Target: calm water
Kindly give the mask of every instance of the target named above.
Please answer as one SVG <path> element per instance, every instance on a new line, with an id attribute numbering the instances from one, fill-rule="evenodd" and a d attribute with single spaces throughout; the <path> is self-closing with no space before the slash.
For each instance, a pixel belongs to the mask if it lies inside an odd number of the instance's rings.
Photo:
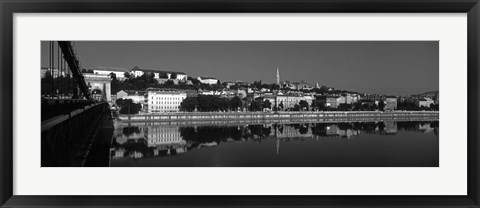
<path id="1" fill-rule="evenodd" d="M 406 122 L 387 121 L 383 122 L 323 123 L 268 124 L 226 125 L 147 125 L 132 127 L 116 127 L 115 136 L 111 149 L 111 166 L 170 167 L 176 166 L 183 167 L 199 166 L 204 167 L 216 166 L 233 167 L 439 167 L 439 158 L 438 121 L 412 121 Z"/>

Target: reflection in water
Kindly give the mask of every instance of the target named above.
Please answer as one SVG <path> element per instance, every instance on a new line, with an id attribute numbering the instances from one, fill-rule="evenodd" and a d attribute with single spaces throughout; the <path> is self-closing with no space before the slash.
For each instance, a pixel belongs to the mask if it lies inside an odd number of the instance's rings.
<path id="1" fill-rule="evenodd" d="M 166 125 L 131 127 L 123 127 L 114 138 L 111 157 L 112 165 L 125 166 L 275 166 L 383 166 L 438 166 L 438 121 L 410 121 L 406 122 L 392 121 L 379 122 L 325 123 L 268 124 L 209 126 L 193 126 Z M 427 163 L 416 164 L 412 158 L 407 162 L 401 162 L 399 157 L 413 157 L 408 152 L 412 151 L 419 139 L 426 137 L 422 135 L 427 135 L 435 140 L 429 140 L 428 144 L 421 144 L 418 148 L 427 148 L 431 154 L 426 157 L 434 158 Z M 376 151 L 376 156 L 394 158 L 400 162 L 389 164 L 375 162 L 375 157 L 367 157 L 363 154 L 370 155 L 372 151 Z M 326 153 L 334 150 L 340 151 L 339 158 L 327 159 L 324 158 L 333 156 Z M 192 154 L 196 162 L 187 162 L 181 156 Z M 356 147 L 348 147 L 350 139 L 366 140 L 362 142 L 351 142 Z M 222 159 L 222 165 L 208 162 Z M 134 162 L 143 161 L 149 162 L 144 164 L 131 163 L 132 158 Z M 361 162 L 355 161 L 354 157 L 363 158 Z M 386 148 L 379 150 L 374 148 L 379 145 Z M 288 149 L 284 153 L 280 150 L 281 146 Z M 276 149 L 272 152 L 265 150 L 269 148 Z M 395 146 L 406 149 L 391 149 Z M 243 146 L 237 143 L 249 144 L 249 146 Z M 154 159 L 169 158 L 166 161 Z M 332 138 L 342 142 L 332 142 Z M 295 161 L 296 156 L 303 161 Z M 318 150 L 311 149 L 319 145 Z M 393 138 L 390 145 L 389 137 Z M 279 160 L 280 155 L 286 156 Z M 272 159 L 272 154 L 278 157 Z M 341 160 L 336 165 L 335 160 Z M 385 160 L 378 158 L 379 162 Z"/>

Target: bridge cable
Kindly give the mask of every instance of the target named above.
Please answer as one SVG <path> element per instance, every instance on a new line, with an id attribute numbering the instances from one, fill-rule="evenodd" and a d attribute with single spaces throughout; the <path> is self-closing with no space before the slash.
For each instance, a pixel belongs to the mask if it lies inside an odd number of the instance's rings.
<path id="1" fill-rule="evenodd" d="M 49 45 L 49 54 L 48 59 L 49 57 L 49 62 L 48 71 L 50 75 L 50 77 L 49 76 L 47 82 L 48 84 L 49 82 L 49 88 L 48 90 L 49 92 L 48 95 L 49 93 L 51 98 L 52 94 L 52 90 L 51 85 L 50 81 L 51 82 L 50 78 L 52 75 L 52 72 L 51 67 L 52 69 L 51 62 L 51 47 L 52 43 L 50 40 Z"/>
<path id="2" fill-rule="evenodd" d="M 54 80 L 53 75 L 54 77 L 53 64 L 53 43 L 51 40 L 50 45 L 50 53 L 49 60 L 50 58 L 50 63 L 49 67 L 51 79 L 50 82 L 50 98 L 53 98 L 54 84 Z"/>
<path id="3" fill-rule="evenodd" d="M 56 47 L 57 53 L 57 78 L 56 76 L 57 80 L 57 87 L 56 92 L 58 97 L 59 95 L 59 90 L 61 87 L 59 81 L 60 83 L 59 74 L 60 70 L 59 67 L 60 69 L 59 64 L 60 66 L 59 61 L 60 61 L 59 58 L 59 48 L 58 46 Z"/>
<path id="4" fill-rule="evenodd" d="M 62 96 L 62 99 L 66 98 L 65 97 L 65 75 L 63 65 L 63 61 L 62 54 L 60 54 L 60 63 L 61 75 L 62 79 L 61 77 L 62 94 L 61 92 Z"/>

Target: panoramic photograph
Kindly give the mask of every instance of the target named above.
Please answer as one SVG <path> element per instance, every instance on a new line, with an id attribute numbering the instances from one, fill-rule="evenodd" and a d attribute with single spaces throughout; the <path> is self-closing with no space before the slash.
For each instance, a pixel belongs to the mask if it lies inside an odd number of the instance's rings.
<path id="1" fill-rule="evenodd" d="M 41 42 L 40 85 L 41 97 L 41 167 L 439 167 L 439 41 L 66 41 L 46 40 Z"/>

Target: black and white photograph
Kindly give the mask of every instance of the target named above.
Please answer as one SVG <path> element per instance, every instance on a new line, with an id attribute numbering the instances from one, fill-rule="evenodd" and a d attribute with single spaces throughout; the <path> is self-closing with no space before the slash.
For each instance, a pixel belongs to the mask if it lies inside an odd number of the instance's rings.
<path id="1" fill-rule="evenodd" d="M 43 40 L 41 44 L 41 167 L 439 167 L 439 41 L 75 41 Z"/>

